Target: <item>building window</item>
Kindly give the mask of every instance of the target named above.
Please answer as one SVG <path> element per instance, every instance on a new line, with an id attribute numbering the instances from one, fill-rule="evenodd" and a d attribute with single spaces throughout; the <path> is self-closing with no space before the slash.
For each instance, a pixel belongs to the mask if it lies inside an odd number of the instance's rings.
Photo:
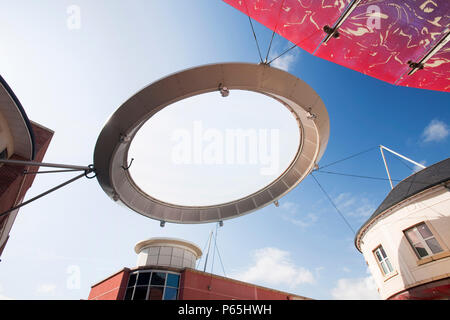
<path id="1" fill-rule="evenodd" d="M 380 267 L 380 268 L 385 276 L 389 275 L 394 272 L 394 270 L 382 246 L 380 245 L 379 247 L 374 250 L 374 254 L 378 263 Z"/>
<path id="2" fill-rule="evenodd" d="M 142 270 L 144 271 L 138 271 L 130 274 L 126 292 L 125 295 L 124 300 L 177 300 L 180 276 L 179 274 L 160 271 Z"/>
<path id="3" fill-rule="evenodd" d="M 418 257 L 420 259 L 443 251 L 440 245 L 428 227 L 425 223 L 422 223 L 404 231 L 406 237 L 410 243 Z"/>

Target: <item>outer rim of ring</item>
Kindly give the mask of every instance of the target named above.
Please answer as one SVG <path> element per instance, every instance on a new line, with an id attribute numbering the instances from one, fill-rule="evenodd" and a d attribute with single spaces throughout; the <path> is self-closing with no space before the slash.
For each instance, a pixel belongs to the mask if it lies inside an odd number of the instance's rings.
<path id="1" fill-rule="evenodd" d="M 215 222 L 233 218 L 252 212 L 276 201 L 297 186 L 314 168 L 325 151 L 329 136 L 329 117 L 323 101 L 311 87 L 303 81 L 284 71 L 263 64 L 235 63 L 224 63 L 201 66 L 189 69 L 170 75 L 155 82 L 144 88 L 127 100 L 110 118 L 99 135 L 94 152 L 94 165 L 99 183 L 107 195 L 117 202 L 124 205 L 134 211 L 153 219 L 175 223 L 200 223 Z M 134 182 L 127 169 L 128 150 L 135 134 L 148 119 L 164 108 L 178 101 L 204 93 L 217 91 L 221 84 L 231 90 L 236 89 L 251 91 L 267 95 L 277 100 L 286 106 L 297 120 L 301 132 L 299 148 L 295 157 L 288 168 L 276 179 L 267 186 L 243 198 L 217 205 L 201 206 L 181 206 L 160 201 L 142 191 Z"/>

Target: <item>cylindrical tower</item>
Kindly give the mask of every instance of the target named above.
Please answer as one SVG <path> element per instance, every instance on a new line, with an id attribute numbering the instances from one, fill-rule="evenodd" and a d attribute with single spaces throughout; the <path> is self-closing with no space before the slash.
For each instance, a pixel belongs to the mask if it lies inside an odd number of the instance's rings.
<path id="1" fill-rule="evenodd" d="M 375 212 L 356 234 L 355 243 L 358 250 L 362 252 L 378 287 L 379 293 L 383 299 L 450 299 L 450 158 L 422 170 L 401 181 L 389 194 Z"/>
<path id="2" fill-rule="evenodd" d="M 138 242 L 135 247 L 135 252 L 138 254 L 137 267 L 150 266 L 160 266 L 178 268 L 195 268 L 196 261 L 201 257 L 202 253 L 201 249 L 196 245 L 188 241 L 172 238 L 151 238 L 151 239 Z"/>

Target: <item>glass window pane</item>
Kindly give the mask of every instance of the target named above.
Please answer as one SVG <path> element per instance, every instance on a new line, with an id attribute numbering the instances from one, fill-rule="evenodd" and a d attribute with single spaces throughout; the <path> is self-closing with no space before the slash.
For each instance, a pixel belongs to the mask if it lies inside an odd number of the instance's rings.
<path id="1" fill-rule="evenodd" d="M 174 288 L 166 287 L 164 295 L 164 300 L 177 300 L 177 292 L 178 290 Z"/>
<path id="2" fill-rule="evenodd" d="M 167 276 L 167 281 L 166 286 L 173 287 L 178 287 L 179 283 L 179 277 L 181 276 L 174 274 L 170 274 L 170 272 Z"/>
<path id="3" fill-rule="evenodd" d="M 127 289 L 126 292 L 124 299 L 125 300 L 131 300 L 132 298 L 132 296 L 134 288 L 135 287 L 131 287 Z"/>
<path id="4" fill-rule="evenodd" d="M 146 299 L 147 291 L 148 287 L 146 286 L 137 286 L 135 289 L 133 300 L 144 300 Z"/>
<path id="5" fill-rule="evenodd" d="M 420 242 L 419 238 L 415 230 L 413 229 L 411 229 L 406 231 L 406 234 L 411 243 L 414 244 Z"/>
<path id="6" fill-rule="evenodd" d="M 164 286 L 165 283 L 166 273 L 157 272 L 153 272 L 151 281 L 151 285 L 160 285 Z"/>
<path id="7" fill-rule="evenodd" d="M 383 270 L 384 274 L 388 274 L 389 272 L 384 262 L 381 262 L 381 266 Z"/>
<path id="8" fill-rule="evenodd" d="M 378 251 L 377 249 L 375 253 L 378 260 L 380 263 L 383 259 L 382 258 L 379 249 Z"/>
<path id="9" fill-rule="evenodd" d="M 383 248 L 384 247 L 380 247 L 380 250 L 382 254 L 383 258 L 386 258 L 387 256 Z"/>
<path id="10" fill-rule="evenodd" d="M 148 285 L 150 280 L 150 277 L 151 273 L 149 272 L 141 272 L 138 277 L 137 284 L 138 286 L 143 285 Z"/>
<path id="11" fill-rule="evenodd" d="M 420 257 L 424 257 L 428 256 L 428 254 L 422 243 L 417 243 L 419 244 L 415 244 L 414 246 L 419 256 Z"/>
<path id="12" fill-rule="evenodd" d="M 163 294 L 163 287 L 156 287 L 152 286 L 150 287 L 149 300 L 162 300 Z"/>
<path id="13" fill-rule="evenodd" d="M 133 274 L 131 274 L 129 280 L 128 287 L 134 286 L 136 282 L 137 274 L 135 273 Z"/>
<path id="14" fill-rule="evenodd" d="M 417 228 L 419 232 L 422 236 L 425 239 L 430 237 L 433 236 L 433 235 L 429 229 L 426 225 L 427 224 L 423 223 L 422 224 L 417 226 Z"/>
<path id="15" fill-rule="evenodd" d="M 393 272 L 393 268 L 389 260 L 390 259 L 386 259 L 385 261 L 389 271 L 388 273 Z"/>
<path id="16" fill-rule="evenodd" d="M 431 239 L 426 240 L 426 242 L 429 247 L 433 253 L 434 254 L 438 253 L 442 251 L 443 251 L 441 247 L 435 238 L 431 238 Z"/>

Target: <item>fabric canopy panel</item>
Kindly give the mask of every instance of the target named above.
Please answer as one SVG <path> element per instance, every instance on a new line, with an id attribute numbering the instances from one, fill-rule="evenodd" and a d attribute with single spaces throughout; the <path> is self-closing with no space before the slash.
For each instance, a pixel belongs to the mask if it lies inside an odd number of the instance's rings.
<path id="1" fill-rule="evenodd" d="M 424 69 L 417 72 L 410 76 L 405 76 L 400 80 L 398 84 L 404 86 L 443 91 L 450 92 L 450 42 L 448 42 L 446 46 L 429 60 L 426 64 Z"/>
<path id="2" fill-rule="evenodd" d="M 321 1 L 315 0 L 224 0 L 224 1 L 280 35 L 295 44 L 312 54 L 316 48 L 324 38 L 323 26 L 332 23 L 337 20 L 351 1 L 347 0 L 336 1 L 334 0 L 325 0 Z"/>
<path id="3" fill-rule="evenodd" d="M 225 0 L 224 1 L 308 52 L 330 61 L 390 83 L 404 86 L 443 91 L 450 91 L 450 49 L 448 44 L 437 52 L 424 64 L 424 68 L 409 75 L 411 63 L 419 63 L 431 51 L 448 36 L 450 29 L 450 1 L 446 0 L 421 1 L 413 0 L 364 0 L 360 1 L 340 0 Z M 339 38 L 330 38 L 325 44 L 324 40 L 327 35 L 324 31 L 325 26 L 334 27 L 339 20 L 354 3 L 358 3 L 338 28 Z"/>

